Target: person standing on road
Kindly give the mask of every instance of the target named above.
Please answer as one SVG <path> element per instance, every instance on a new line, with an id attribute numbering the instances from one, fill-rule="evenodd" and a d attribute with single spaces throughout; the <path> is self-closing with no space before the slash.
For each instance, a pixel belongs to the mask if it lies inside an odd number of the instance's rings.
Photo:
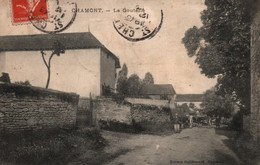
<path id="1" fill-rule="evenodd" d="M 192 128 L 193 122 L 193 116 L 191 115 L 190 114 L 189 119 L 190 128 Z"/>
<path id="2" fill-rule="evenodd" d="M 210 116 L 209 116 L 208 120 L 209 126 L 212 126 L 212 120 Z"/>
<path id="3" fill-rule="evenodd" d="M 216 128 L 220 128 L 220 125 L 221 117 L 217 116 L 216 119 Z"/>
<path id="4" fill-rule="evenodd" d="M 177 113 L 175 113 L 174 122 L 174 132 L 176 133 L 180 133 L 180 127 L 179 118 Z"/>

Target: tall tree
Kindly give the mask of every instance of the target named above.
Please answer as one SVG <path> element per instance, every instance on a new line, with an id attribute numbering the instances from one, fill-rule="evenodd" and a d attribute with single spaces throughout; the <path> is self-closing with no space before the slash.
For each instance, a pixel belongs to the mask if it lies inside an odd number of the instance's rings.
<path id="1" fill-rule="evenodd" d="M 119 71 L 117 83 L 117 91 L 120 95 L 125 96 L 127 95 L 128 91 L 127 81 L 128 69 L 126 65 L 127 64 L 123 64 L 123 66 L 121 70 Z"/>
<path id="2" fill-rule="evenodd" d="M 147 85 L 154 84 L 154 79 L 151 73 L 149 72 L 148 71 L 145 75 L 145 76 L 143 80 L 144 85 Z"/>
<path id="3" fill-rule="evenodd" d="M 217 76 L 217 93 L 223 96 L 227 94 L 235 96 L 237 101 L 239 102 L 244 113 L 248 113 L 250 105 L 250 18 L 251 14 L 250 9 L 251 2 L 244 0 L 205 0 L 206 9 L 201 14 L 201 19 L 203 26 L 199 28 L 195 26 L 186 31 L 185 36 L 182 40 L 187 50 L 189 57 L 196 57 L 195 61 L 201 69 L 201 73 L 210 78 Z"/>
<path id="4" fill-rule="evenodd" d="M 52 49 L 51 54 L 48 60 L 48 63 L 45 58 L 46 54 L 43 50 L 41 52 L 42 58 L 46 67 L 47 67 L 48 72 L 48 76 L 46 86 L 46 88 L 48 88 L 50 80 L 51 72 L 51 61 L 54 55 L 60 56 L 60 54 L 65 53 L 65 50 L 63 46 L 60 42 L 56 41 L 55 43 L 54 41 L 53 47 L 53 51 Z"/>
<path id="5" fill-rule="evenodd" d="M 133 74 L 128 78 L 127 82 L 128 88 L 128 96 L 133 97 L 140 97 L 142 95 L 141 92 L 141 88 L 142 88 L 141 84 L 141 80 L 137 74 Z"/>

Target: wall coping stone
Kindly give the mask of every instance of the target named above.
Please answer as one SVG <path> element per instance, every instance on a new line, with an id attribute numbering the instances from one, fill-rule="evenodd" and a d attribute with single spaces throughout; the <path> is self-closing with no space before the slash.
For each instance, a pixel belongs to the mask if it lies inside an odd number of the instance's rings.
<path id="1" fill-rule="evenodd" d="M 63 101 L 64 101 L 75 104 L 77 105 L 78 103 L 79 95 L 75 93 L 71 93 L 59 91 L 57 90 L 42 88 L 41 87 L 27 86 L 18 84 L 0 83 L 0 95 L 3 94 L 10 93 L 14 93 L 17 98 L 24 98 L 28 97 L 30 98 L 34 98 L 36 97 L 38 99 L 49 97 L 55 97 Z"/>

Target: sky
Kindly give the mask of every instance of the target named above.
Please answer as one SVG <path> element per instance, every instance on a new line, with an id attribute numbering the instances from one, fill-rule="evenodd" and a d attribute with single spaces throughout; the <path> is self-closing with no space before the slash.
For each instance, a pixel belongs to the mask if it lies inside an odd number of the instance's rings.
<path id="1" fill-rule="evenodd" d="M 82 32 L 86 32 L 90 31 L 99 41 L 120 59 L 121 67 L 124 63 L 128 66 L 129 75 L 134 73 L 143 79 L 146 72 L 150 72 L 153 76 L 156 84 L 172 84 L 177 93 L 202 93 L 216 84 L 216 79 L 210 79 L 201 74 L 198 65 L 194 63 L 195 58 L 188 57 L 184 46 L 181 42 L 186 30 L 194 26 L 201 26 L 200 13 L 205 8 L 203 0 L 134 0 L 130 1 L 126 0 L 101 0 L 97 1 L 93 0 L 74 0 L 78 8 L 83 10 L 91 8 L 102 8 L 103 11 L 110 10 L 110 12 L 95 13 L 83 12 L 78 12 L 75 20 L 70 27 L 61 33 Z M 160 21 L 160 10 L 163 10 L 163 22 L 161 28 L 153 38 L 135 42 L 129 41 L 118 34 L 113 25 L 113 21 L 124 17 L 126 13 L 122 12 L 123 8 L 133 9 L 138 5 L 144 8 L 149 14 L 152 25 L 157 26 Z M 0 25 L 0 36 L 10 35 L 44 34 L 29 23 L 25 24 L 12 24 L 12 14 L 11 5 L 9 0 L 0 0 L 0 18 L 2 23 Z M 115 13 L 113 9 L 120 9 L 121 12 Z"/>

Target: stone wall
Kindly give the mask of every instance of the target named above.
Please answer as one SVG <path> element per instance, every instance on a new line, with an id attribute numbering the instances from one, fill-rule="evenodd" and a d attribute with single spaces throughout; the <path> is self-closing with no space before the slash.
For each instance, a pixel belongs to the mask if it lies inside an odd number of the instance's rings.
<path id="1" fill-rule="evenodd" d="M 31 130 L 49 129 L 58 128 L 69 128 L 75 126 L 76 122 L 76 115 L 79 96 L 75 94 L 71 93 L 67 93 L 41 88 L 24 86 L 12 84 L 0 84 L 0 132 L 9 133 Z"/>
<path id="2" fill-rule="evenodd" d="M 111 130 L 118 131 L 132 132 L 137 131 L 136 128 L 142 130 L 155 131 L 153 132 L 164 130 L 170 128 L 172 124 L 170 118 L 170 109 L 168 108 L 157 106 L 135 104 L 131 104 L 126 102 L 120 104 L 111 98 L 105 97 L 100 98 L 91 100 L 87 98 L 80 98 L 79 105 L 79 110 L 82 114 L 80 118 L 82 124 L 82 120 L 84 125 L 90 125 L 88 123 L 92 123 L 91 125 L 98 127 L 102 129 L 107 129 Z M 82 115 L 87 115 L 86 117 L 82 117 Z"/>
<path id="3" fill-rule="evenodd" d="M 260 66 L 260 16 L 260 0 L 258 0 L 257 8 L 258 10 L 255 15 L 253 21 L 251 28 L 251 105 L 250 124 L 250 133 L 254 138 L 255 139 L 260 139 Z"/>
<path id="4" fill-rule="evenodd" d="M 131 107 L 127 105 L 123 104 L 119 104 L 112 100 L 114 99 L 110 98 L 101 98 L 96 101 L 93 102 L 95 102 L 94 113 L 94 118 L 97 118 L 93 120 L 96 120 L 98 123 L 100 120 L 107 121 L 115 121 L 126 124 L 131 125 L 132 123 L 130 111 Z"/>

